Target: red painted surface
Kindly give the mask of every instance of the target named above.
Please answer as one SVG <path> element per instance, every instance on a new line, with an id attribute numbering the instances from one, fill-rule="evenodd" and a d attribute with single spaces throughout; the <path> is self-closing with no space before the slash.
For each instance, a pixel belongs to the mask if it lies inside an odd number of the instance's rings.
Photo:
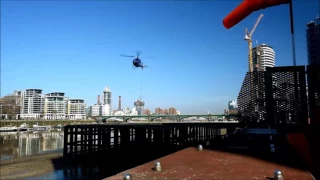
<path id="1" fill-rule="evenodd" d="M 296 151 L 307 166 L 310 167 L 312 166 L 312 160 L 311 155 L 310 146 L 306 137 L 303 133 L 289 133 L 291 134 L 287 134 L 287 138 L 289 142 L 293 147 L 295 151 Z"/>
<path id="2" fill-rule="evenodd" d="M 162 167 L 162 172 L 156 172 L 152 170 L 155 161 L 150 162 L 120 173 L 105 179 L 108 180 L 122 180 L 124 174 L 128 173 L 132 175 L 132 179 L 136 180 L 140 179 L 149 180 L 158 179 L 165 180 L 174 179 L 178 180 L 183 179 L 189 179 L 210 180 L 214 179 L 235 180 L 240 179 L 244 180 L 253 179 L 258 179 L 265 180 L 273 177 L 273 173 L 275 169 L 280 169 L 284 175 L 284 179 L 297 180 L 312 180 L 313 178 L 309 172 L 269 162 L 263 160 L 248 156 L 224 152 L 212 150 L 208 150 L 198 151 L 194 148 L 188 148 L 158 159 L 161 163 Z"/>
<path id="3" fill-rule="evenodd" d="M 253 12 L 258 10 L 266 8 L 283 4 L 289 3 L 290 0 L 244 0 L 241 4 L 232 11 L 223 21 L 223 23 L 224 27 L 228 29 L 234 26 L 240 22 Z"/>

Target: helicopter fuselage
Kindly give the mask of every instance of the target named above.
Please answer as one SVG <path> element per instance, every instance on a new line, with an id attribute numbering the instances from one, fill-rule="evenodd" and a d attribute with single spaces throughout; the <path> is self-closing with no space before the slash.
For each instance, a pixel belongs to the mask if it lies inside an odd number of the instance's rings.
<path id="1" fill-rule="evenodd" d="M 139 67 L 143 67 L 143 65 L 140 59 L 139 58 L 135 58 L 133 61 L 133 65 L 138 68 Z"/>

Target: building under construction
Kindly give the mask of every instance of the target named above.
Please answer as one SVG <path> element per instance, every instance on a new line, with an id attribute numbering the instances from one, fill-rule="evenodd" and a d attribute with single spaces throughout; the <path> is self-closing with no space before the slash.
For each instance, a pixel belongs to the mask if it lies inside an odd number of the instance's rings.
<path id="1" fill-rule="evenodd" d="M 134 105 L 137 111 L 138 111 L 138 115 L 143 115 L 143 113 L 145 102 L 144 102 L 140 100 L 136 100 L 138 101 L 134 102 Z"/>

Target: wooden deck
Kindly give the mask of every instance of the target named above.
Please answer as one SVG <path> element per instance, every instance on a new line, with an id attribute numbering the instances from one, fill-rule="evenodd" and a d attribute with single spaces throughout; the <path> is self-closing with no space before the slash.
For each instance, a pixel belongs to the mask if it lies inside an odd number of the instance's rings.
<path id="1" fill-rule="evenodd" d="M 187 179 L 191 180 L 196 179 L 202 180 L 207 179 L 218 179 L 237 180 L 262 179 L 260 180 L 272 179 L 274 170 L 278 169 L 282 171 L 284 179 L 289 180 L 314 180 L 313 176 L 308 171 L 271 162 L 247 155 L 243 155 L 215 150 L 204 149 L 203 151 L 199 151 L 195 148 L 187 148 L 156 160 L 125 171 L 113 176 L 107 178 L 104 180 L 122 180 L 124 175 L 128 173 L 132 175 L 133 180 L 143 179 L 148 180 L 160 179 L 167 180 L 174 180 Z M 162 172 L 156 172 L 152 170 L 155 161 L 161 161 Z"/>

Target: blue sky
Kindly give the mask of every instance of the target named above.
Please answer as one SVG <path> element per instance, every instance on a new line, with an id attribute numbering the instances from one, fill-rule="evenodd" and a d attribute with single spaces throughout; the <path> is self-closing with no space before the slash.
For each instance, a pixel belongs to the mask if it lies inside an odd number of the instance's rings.
<path id="1" fill-rule="evenodd" d="M 45 93 L 56 91 L 65 92 L 69 98 L 83 98 L 88 105 L 96 103 L 97 95 L 101 94 L 107 84 L 113 92 L 113 107 L 118 108 L 118 96 L 122 95 L 122 105 L 128 107 L 133 107 L 133 102 L 139 98 L 142 84 L 142 98 L 146 103 L 146 107 L 154 111 L 155 107 L 168 108 L 174 106 L 184 114 L 222 113 L 227 107 L 228 100 L 236 99 L 248 66 L 248 57 L 247 42 L 243 40 L 245 27 L 251 30 L 258 16 L 263 13 L 263 17 L 253 36 L 253 42 L 265 43 L 273 47 L 276 53 L 276 66 L 292 65 L 292 56 L 288 5 L 283 5 L 258 11 L 253 13 L 247 18 L 234 27 L 228 30 L 223 27 L 222 19 L 242 1 L 235 0 L 221 1 L 124 1 L 74 1 L 1 1 L 1 97 L 14 91 L 29 88 L 38 88 L 43 89 Z M 305 33 L 306 23 L 315 18 L 319 13 L 317 0 L 300 1 L 296 0 L 293 5 L 294 9 L 297 65 L 305 65 L 307 61 Z M 156 56 L 152 59 L 142 59 L 148 68 L 143 71 L 132 69 L 132 59 L 120 57 L 120 54 L 134 55 L 137 50 L 142 51 L 141 57 L 146 56 Z"/>

